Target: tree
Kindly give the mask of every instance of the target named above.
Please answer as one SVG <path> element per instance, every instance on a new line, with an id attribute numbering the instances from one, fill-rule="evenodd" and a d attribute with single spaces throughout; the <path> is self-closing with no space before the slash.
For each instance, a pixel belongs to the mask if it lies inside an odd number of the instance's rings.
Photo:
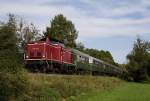
<path id="1" fill-rule="evenodd" d="M 135 41 L 133 49 L 131 53 L 127 55 L 127 58 L 129 62 L 128 61 L 127 67 L 131 76 L 133 77 L 134 81 L 140 81 L 147 80 L 148 78 L 148 73 L 149 75 L 148 71 L 150 67 L 150 54 L 149 52 L 150 46 L 149 42 L 144 41 L 139 38 L 137 38 L 136 43 Z"/>
<path id="2" fill-rule="evenodd" d="M 76 48 L 81 51 L 84 51 L 85 47 L 83 43 L 80 42 L 76 44 Z"/>
<path id="3" fill-rule="evenodd" d="M 19 39 L 18 45 L 20 52 L 24 53 L 25 46 L 28 42 L 37 40 L 41 38 L 42 37 L 40 33 L 39 35 L 39 30 L 37 29 L 33 23 L 29 24 L 29 25 L 25 23 L 27 22 L 23 21 L 22 17 L 19 21 L 18 19 L 17 26 L 17 35 L 18 41 Z"/>
<path id="4" fill-rule="evenodd" d="M 25 93 L 27 89 L 26 83 L 27 84 L 25 77 L 23 75 L 21 65 L 19 63 L 19 59 L 17 43 L 18 41 L 16 34 L 17 29 L 16 24 L 16 20 L 14 15 L 10 14 L 9 13 L 9 18 L 8 22 L 0 24 L 0 59 L 0 101 L 8 101 L 12 100 L 15 101 L 16 99 L 16 98 L 24 96 Z"/>
<path id="5" fill-rule="evenodd" d="M 1 60 L 0 58 L 1 61 L 0 66 L 1 64 L 0 68 L 5 68 L 5 66 L 7 67 L 12 66 L 13 67 L 12 68 L 16 66 L 15 65 L 16 65 L 18 60 L 17 59 L 16 57 L 18 53 L 17 47 L 17 43 L 16 30 L 16 23 L 14 15 L 11 15 L 10 13 L 9 18 L 9 19 L 7 23 L 6 24 L 2 24 L 0 27 L 0 44 L 1 42 L 0 47 L 0 56 Z M 13 66 L 11 65 L 14 65 L 15 66 Z M 11 58 L 12 60 L 10 60 Z M 13 62 L 11 61 L 13 60 Z"/>
<path id="6" fill-rule="evenodd" d="M 118 64 L 114 62 L 114 60 L 110 52 L 108 51 L 101 50 L 93 49 L 88 49 L 88 48 L 84 50 L 84 52 L 94 57 L 102 60 L 111 64 L 118 66 Z"/>
<path id="7" fill-rule="evenodd" d="M 43 34 L 46 36 L 48 36 L 59 40 L 60 41 L 64 42 L 65 45 L 70 47 L 74 47 L 76 46 L 75 41 L 77 38 L 78 33 L 76 29 L 75 28 L 74 23 L 73 25 L 72 21 L 67 20 L 66 17 L 65 17 L 61 14 L 57 15 L 53 18 L 55 19 L 52 19 L 50 28 L 49 26 L 48 28 L 47 26 L 46 32 Z"/>

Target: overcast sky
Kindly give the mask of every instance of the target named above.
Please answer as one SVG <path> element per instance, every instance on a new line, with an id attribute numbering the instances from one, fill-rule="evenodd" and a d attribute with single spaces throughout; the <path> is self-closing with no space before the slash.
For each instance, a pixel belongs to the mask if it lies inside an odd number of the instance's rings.
<path id="1" fill-rule="evenodd" d="M 13 13 L 24 18 L 27 22 L 33 22 L 41 31 L 41 32 L 45 30 L 46 26 L 50 25 L 50 20 L 56 15 L 61 13 L 74 23 L 76 28 L 79 32 L 78 41 L 83 42 L 86 47 L 90 48 L 94 48 L 102 50 L 107 50 L 111 52 L 113 56 L 115 61 L 121 63 L 125 63 L 126 61 L 126 55 L 131 52 L 133 46 L 134 40 L 135 40 L 137 36 L 141 36 L 144 40 L 149 40 L 150 42 L 150 0 L 0 0 L 0 19 L 1 21 L 6 19 L 8 13 Z"/>

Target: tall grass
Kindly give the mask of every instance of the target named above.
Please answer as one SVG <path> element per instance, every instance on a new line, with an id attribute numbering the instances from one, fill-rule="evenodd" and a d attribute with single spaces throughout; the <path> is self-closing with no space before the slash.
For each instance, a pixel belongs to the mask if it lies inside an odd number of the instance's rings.
<path id="1" fill-rule="evenodd" d="M 73 75 L 58 75 L 52 74 L 54 75 L 42 74 L 28 74 L 28 78 L 30 82 L 31 88 L 30 94 L 30 98 L 33 100 L 34 99 L 38 99 L 36 98 L 41 97 L 42 100 L 40 101 L 49 101 L 47 100 L 49 97 L 50 101 L 54 101 L 71 100 L 75 100 L 76 97 L 82 95 L 86 94 L 90 92 L 94 92 L 102 90 L 106 90 L 111 89 L 119 85 L 122 81 L 119 79 L 112 77 L 103 77 L 84 75 L 85 76 Z"/>

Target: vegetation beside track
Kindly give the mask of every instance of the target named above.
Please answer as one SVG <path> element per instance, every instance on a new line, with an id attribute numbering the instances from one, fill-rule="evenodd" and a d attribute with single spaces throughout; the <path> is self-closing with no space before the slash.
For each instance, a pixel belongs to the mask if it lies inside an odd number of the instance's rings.
<path id="1" fill-rule="evenodd" d="M 60 75 L 50 74 L 52 75 L 46 74 L 30 74 L 32 73 L 28 74 L 28 78 L 30 83 L 31 88 L 30 89 L 30 93 L 28 97 L 28 100 L 35 100 L 46 101 L 50 100 L 51 101 L 67 101 L 65 100 L 72 101 L 76 101 L 76 98 L 82 95 L 85 95 L 91 92 L 97 92 L 107 90 L 109 90 L 120 85 L 123 81 L 119 79 L 112 77 L 105 77 L 85 75 L 80 76 L 78 75 Z"/>
<path id="2" fill-rule="evenodd" d="M 101 92 L 102 91 L 95 93 L 91 93 L 87 95 L 79 97 L 77 100 L 78 101 L 150 101 L 150 95 L 149 97 L 150 93 L 149 91 L 150 89 L 150 85 L 148 84 L 132 83 L 126 82 L 124 83 L 120 86 L 115 89 L 105 91 Z"/>

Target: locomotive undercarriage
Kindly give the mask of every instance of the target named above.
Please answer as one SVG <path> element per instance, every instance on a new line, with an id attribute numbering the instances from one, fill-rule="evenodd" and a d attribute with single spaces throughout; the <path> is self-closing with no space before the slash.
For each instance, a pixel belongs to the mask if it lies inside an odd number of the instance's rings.
<path id="1" fill-rule="evenodd" d="M 55 73 L 68 74 L 72 74 L 76 72 L 76 68 L 75 65 L 72 64 L 68 65 L 70 64 L 60 63 L 56 61 L 52 61 L 40 60 L 29 60 L 31 61 L 26 61 L 25 65 L 26 63 L 25 68 L 26 68 L 30 71 L 32 72 L 47 73 Z"/>

